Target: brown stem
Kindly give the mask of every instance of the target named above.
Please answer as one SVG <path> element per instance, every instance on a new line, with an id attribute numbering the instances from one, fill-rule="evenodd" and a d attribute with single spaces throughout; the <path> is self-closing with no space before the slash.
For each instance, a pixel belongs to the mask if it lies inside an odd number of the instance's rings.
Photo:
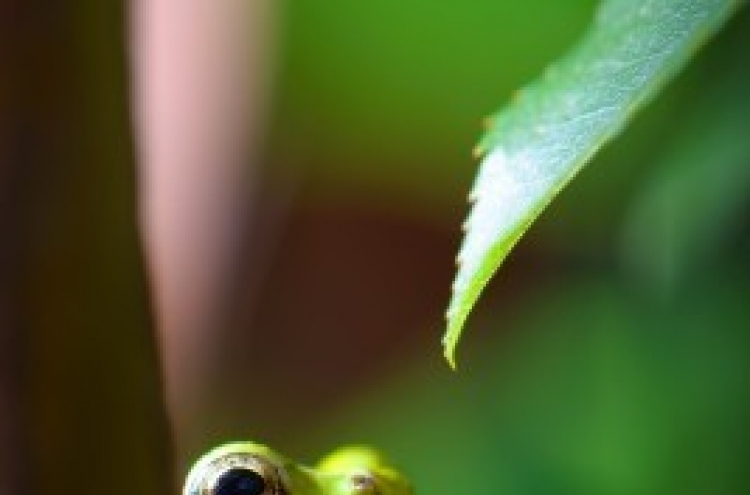
<path id="1" fill-rule="evenodd" d="M 1 493 L 162 495 L 171 492 L 168 441 L 154 334 L 136 219 L 136 192 L 127 97 L 123 2 L 92 0 L 73 2 L 12 0 L 0 6 L 0 227 L 0 363 L 0 405 L 12 404 L 13 409 L 0 414 L 0 484 Z"/>

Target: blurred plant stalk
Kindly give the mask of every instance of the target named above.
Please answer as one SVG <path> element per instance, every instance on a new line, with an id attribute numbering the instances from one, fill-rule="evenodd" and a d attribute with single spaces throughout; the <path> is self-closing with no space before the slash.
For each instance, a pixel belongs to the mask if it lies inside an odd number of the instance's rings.
<path id="1" fill-rule="evenodd" d="M 241 246 L 252 196 L 255 172 L 253 160 L 263 139 L 268 93 L 272 3 L 267 1 L 184 2 L 180 0 L 135 0 L 132 4 L 131 29 L 135 119 L 143 185 L 141 217 L 154 284 L 157 320 L 161 343 L 169 409 L 179 453 L 192 443 L 188 436 L 196 431 L 194 424 L 204 406 L 215 342 L 227 327 L 236 295 L 238 267 L 247 256 Z"/>
<path id="2" fill-rule="evenodd" d="M 137 226 L 135 170 L 130 136 L 125 39 L 125 8 L 123 2 L 90 0 L 72 3 L 11 0 L 0 7 L 0 262 L 0 373 L 0 405 L 13 407 L 0 411 L 0 492 L 4 494 L 82 494 L 162 495 L 170 492 L 170 457 L 150 304 Z"/>

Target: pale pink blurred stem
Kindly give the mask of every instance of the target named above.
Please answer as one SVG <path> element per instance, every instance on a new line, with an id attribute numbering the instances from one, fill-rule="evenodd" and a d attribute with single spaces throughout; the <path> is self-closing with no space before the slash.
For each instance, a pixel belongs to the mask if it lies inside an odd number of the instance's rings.
<path id="1" fill-rule="evenodd" d="M 252 162 L 261 138 L 268 98 L 272 3 L 268 0 L 133 0 L 131 16 L 133 87 L 137 147 L 139 151 L 142 183 L 142 218 L 147 255 L 151 267 L 167 391 L 167 401 L 178 443 L 183 434 L 190 435 L 190 427 L 205 392 L 205 363 L 211 358 L 213 334 L 224 321 L 225 302 L 238 255 L 238 238 L 253 182 Z"/>

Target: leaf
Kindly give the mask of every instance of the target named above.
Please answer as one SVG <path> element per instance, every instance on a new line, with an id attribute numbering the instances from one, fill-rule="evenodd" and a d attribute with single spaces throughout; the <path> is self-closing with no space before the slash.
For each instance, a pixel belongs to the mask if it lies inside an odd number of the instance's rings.
<path id="1" fill-rule="evenodd" d="M 466 234 L 457 259 L 459 267 L 452 288 L 452 295 L 447 312 L 447 331 L 443 340 L 445 355 L 451 366 L 455 367 L 455 348 L 467 317 L 485 286 L 511 249 L 543 209 L 606 141 L 614 136 L 624 125 L 686 62 L 702 43 L 727 20 L 740 3 L 732 0 L 607 0 L 602 4 L 585 36 L 572 50 L 529 86 L 519 92 L 509 106 L 492 119 L 491 127 L 477 147 L 478 154 L 484 155 L 470 197 L 473 206 L 465 224 Z"/>

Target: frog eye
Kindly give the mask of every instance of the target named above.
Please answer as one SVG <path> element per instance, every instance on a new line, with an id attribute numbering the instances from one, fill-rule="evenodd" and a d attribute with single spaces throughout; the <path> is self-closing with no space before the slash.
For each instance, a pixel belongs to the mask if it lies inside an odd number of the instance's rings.
<path id="1" fill-rule="evenodd" d="M 274 464 L 270 462 L 264 457 L 252 454 L 237 453 L 230 454 L 210 459 L 206 462 L 197 464 L 189 475 L 183 493 L 185 495 L 285 495 L 279 471 Z"/>
<path id="2" fill-rule="evenodd" d="M 350 482 L 353 489 L 354 493 L 361 495 L 373 495 L 378 493 L 375 479 L 373 475 L 369 473 L 358 473 L 350 476 Z"/>
<path id="3" fill-rule="evenodd" d="M 263 495 L 267 489 L 267 484 L 262 475 L 253 470 L 245 468 L 231 468 L 223 473 L 215 479 L 213 488 L 210 490 L 213 495 Z"/>

